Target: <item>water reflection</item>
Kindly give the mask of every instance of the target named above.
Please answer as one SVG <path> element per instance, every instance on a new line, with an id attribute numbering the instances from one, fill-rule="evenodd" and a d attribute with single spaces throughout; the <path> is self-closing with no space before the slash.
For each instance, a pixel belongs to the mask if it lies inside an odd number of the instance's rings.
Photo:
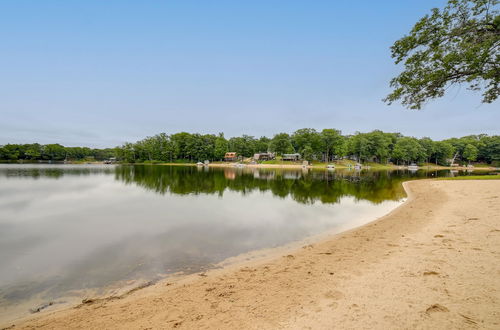
<path id="1" fill-rule="evenodd" d="M 0 320 L 15 316 L 40 302 L 76 297 L 117 282 L 133 279 L 156 279 L 173 272 L 189 273 L 205 269 L 228 257 L 252 250 L 281 245 L 329 230 L 344 230 L 381 216 L 399 204 L 404 194 L 400 182 L 412 178 L 446 175 L 446 172 L 420 172 L 415 173 L 378 171 L 291 171 L 224 168 L 203 168 L 176 166 L 0 165 Z"/>
<path id="2" fill-rule="evenodd" d="M 0 164 L 0 177 L 6 177 L 4 178 L 15 177 L 17 178 L 24 177 L 32 179 L 36 179 L 41 177 L 46 178 L 52 178 L 57 179 L 63 177 L 64 175 L 79 176 L 84 176 L 102 174 L 106 174 L 108 175 L 114 173 L 114 166 L 106 165 L 88 165 L 58 164 L 25 164 L 21 165 L 13 164 Z"/>
<path id="3" fill-rule="evenodd" d="M 283 198 L 290 197 L 296 202 L 306 204 L 312 204 L 317 201 L 324 203 L 338 203 L 342 197 L 353 196 L 357 199 L 367 200 L 374 203 L 379 203 L 386 200 L 398 200 L 405 196 L 400 183 L 409 176 L 398 173 L 385 171 L 377 172 L 319 171 L 264 170 L 227 168 L 221 169 L 200 170 L 194 167 L 159 166 L 121 166 L 116 169 L 115 178 L 132 185 L 132 183 L 160 194 L 170 193 L 179 195 L 196 194 L 215 194 L 222 197 L 226 191 L 238 192 L 243 195 L 256 191 L 269 191 L 275 196 Z"/>
<path id="4" fill-rule="evenodd" d="M 216 194 L 222 197 L 225 191 L 239 192 L 243 195 L 255 191 L 269 191 L 275 196 L 284 198 L 290 197 L 297 202 L 307 204 L 312 204 L 317 201 L 324 203 L 338 203 L 342 197 L 352 196 L 357 200 L 366 200 L 376 204 L 389 200 L 395 201 L 404 197 L 404 191 L 401 184 L 404 180 L 448 175 L 446 171 L 429 172 L 425 171 L 412 172 L 404 171 L 372 171 L 366 170 L 360 171 L 338 170 L 334 171 L 322 170 L 287 170 L 242 168 L 218 168 L 167 166 L 121 166 L 116 169 L 115 174 L 116 179 L 131 184 L 135 184 L 160 194 Z"/>

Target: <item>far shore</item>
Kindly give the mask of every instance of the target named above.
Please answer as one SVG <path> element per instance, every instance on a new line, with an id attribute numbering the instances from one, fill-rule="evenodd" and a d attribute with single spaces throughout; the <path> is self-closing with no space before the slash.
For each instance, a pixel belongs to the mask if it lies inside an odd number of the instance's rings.
<path id="1" fill-rule="evenodd" d="M 327 169 L 328 163 L 320 164 L 314 164 L 305 166 L 301 164 L 288 164 L 284 163 L 278 164 L 268 164 L 264 163 L 256 164 L 247 164 L 243 163 L 244 167 L 257 168 L 287 168 L 300 169 L 305 167 L 315 169 Z M 428 166 L 418 166 L 418 169 L 429 170 L 443 170 L 447 169 L 456 170 L 495 170 L 495 167 L 475 167 L 471 168 L 466 166 L 457 166 L 453 167 L 449 166 L 430 165 Z M 408 166 L 404 166 L 379 164 L 373 165 L 362 165 L 361 169 L 382 170 L 395 170 L 408 169 Z M 228 162 L 226 163 L 218 162 L 220 163 L 211 163 L 207 165 L 210 167 L 235 167 L 236 163 L 232 163 Z M 334 169 L 349 169 L 349 166 L 336 164 L 335 165 Z M 174 165 L 171 163 L 167 163 L 164 165 Z"/>
<path id="2" fill-rule="evenodd" d="M 198 165 L 195 163 L 171 163 L 154 162 L 150 163 L 134 163 L 137 165 L 154 165 L 177 166 L 204 166 L 213 167 L 232 168 L 237 167 L 240 163 L 244 167 L 252 168 L 275 169 L 301 169 L 305 168 L 312 169 L 322 169 L 326 170 L 329 164 L 334 164 L 334 169 L 348 169 L 353 168 L 346 165 L 331 163 L 322 163 L 320 164 L 316 163 L 305 166 L 299 163 L 291 163 L 284 162 L 277 164 L 260 163 L 254 164 L 250 163 L 226 162 L 212 162 L 207 165 Z M 498 170 L 499 168 L 492 166 L 480 166 L 476 167 L 458 166 L 424 165 L 426 166 L 418 166 L 418 170 L 461 170 L 484 171 Z M 381 164 L 374 164 L 373 163 L 366 165 L 362 165 L 361 169 L 366 170 L 397 170 L 408 169 L 408 166 L 401 165 Z"/>
<path id="3" fill-rule="evenodd" d="M 122 165 L 153 165 L 176 166 L 201 166 L 216 167 L 231 168 L 239 166 L 251 168 L 276 169 L 322 169 L 326 170 L 341 169 L 353 169 L 353 166 L 349 166 L 342 162 L 320 163 L 315 162 L 311 164 L 305 165 L 299 162 L 288 162 L 284 161 L 276 163 L 268 163 L 264 162 L 260 163 L 238 162 L 211 162 L 207 165 L 199 165 L 193 162 L 163 162 L 151 161 L 153 162 L 130 163 L 114 162 L 111 164 Z M 500 170 L 500 168 L 494 166 L 482 164 L 476 167 L 460 166 L 446 166 L 430 164 L 417 166 L 418 170 L 453 170 L 488 171 Z M 13 162 L 0 160 L 0 164 L 71 164 L 76 165 L 80 164 L 95 165 L 110 164 L 103 161 L 58 161 L 50 162 L 46 161 L 42 162 Z M 407 165 L 382 164 L 376 163 L 366 163 L 361 166 L 361 170 L 401 170 L 408 169 Z M 328 168 L 327 165 L 334 165 L 334 168 Z"/>
<path id="4" fill-rule="evenodd" d="M 9 325 L 16 329 L 118 329 L 122 328 L 181 329 L 306 329 L 359 328 L 382 329 L 418 328 L 432 329 L 461 328 L 500 329 L 500 180 L 471 180 L 457 181 L 435 180 L 419 180 L 403 183 L 409 197 L 404 204 L 385 216 L 361 227 L 329 237 L 282 254 L 259 258 L 199 274 L 164 281 L 121 297 L 89 300 L 76 307 L 58 311 L 47 310 L 32 318 Z"/>

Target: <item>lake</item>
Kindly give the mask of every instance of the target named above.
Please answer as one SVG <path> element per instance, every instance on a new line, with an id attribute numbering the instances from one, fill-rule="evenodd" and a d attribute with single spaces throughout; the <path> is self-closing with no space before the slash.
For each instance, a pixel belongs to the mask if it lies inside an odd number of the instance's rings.
<path id="1" fill-rule="evenodd" d="M 85 297 L 112 293 L 119 288 L 145 281 L 155 281 L 174 273 L 188 274 L 209 269 L 225 259 L 250 251 L 280 246 L 326 232 L 338 232 L 361 225 L 385 214 L 402 203 L 405 197 L 401 182 L 408 179 L 450 175 L 449 171 L 426 172 L 386 171 L 290 170 L 149 165 L 124 166 L 104 165 L 80 165 L 0 164 L 0 321 L 21 316 L 32 309 L 50 302 L 58 304 L 75 303 Z"/>

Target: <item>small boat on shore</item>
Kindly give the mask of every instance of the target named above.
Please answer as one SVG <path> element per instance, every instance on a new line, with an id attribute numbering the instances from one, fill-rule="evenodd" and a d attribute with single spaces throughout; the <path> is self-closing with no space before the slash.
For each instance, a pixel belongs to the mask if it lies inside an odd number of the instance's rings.
<path id="1" fill-rule="evenodd" d="M 408 170 L 413 171 L 417 171 L 419 169 L 418 165 L 417 165 L 414 163 L 413 163 L 408 166 Z"/>

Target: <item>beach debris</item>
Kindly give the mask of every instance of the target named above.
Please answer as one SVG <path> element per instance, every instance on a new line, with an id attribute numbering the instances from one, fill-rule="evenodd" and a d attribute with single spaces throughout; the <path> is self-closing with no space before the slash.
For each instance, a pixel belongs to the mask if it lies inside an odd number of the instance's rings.
<path id="1" fill-rule="evenodd" d="M 33 314 L 36 313 L 37 313 L 51 306 L 57 304 L 61 304 L 66 302 L 64 301 L 59 301 L 55 302 L 53 301 L 49 301 L 51 302 L 44 303 L 39 306 L 38 307 L 29 309 L 29 312 Z"/>
<path id="2" fill-rule="evenodd" d="M 423 272 L 423 275 L 426 276 L 435 275 L 439 275 L 439 273 L 434 271 L 427 271 Z"/>
<path id="3" fill-rule="evenodd" d="M 86 298 L 82 300 L 82 304 L 91 304 L 95 302 L 97 300 L 90 298 Z"/>
<path id="4" fill-rule="evenodd" d="M 153 285 L 157 282 L 153 281 L 148 281 L 137 286 L 120 295 L 114 295 L 102 298 L 84 298 L 79 306 L 75 306 L 75 308 L 79 308 L 85 305 L 91 304 L 99 302 L 104 302 L 108 301 L 121 299 L 129 295 L 134 292 Z"/>
<path id="5" fill-rule="evenodd" d="M 139 290 L 143 289 L 150 286 L 154 285 L 156 283 L 153 281 L 149 281 L 144 283 L 143 283 L 136 287 L 128 291 L 127 291 L 125 295 L 127 295 Z"/>

